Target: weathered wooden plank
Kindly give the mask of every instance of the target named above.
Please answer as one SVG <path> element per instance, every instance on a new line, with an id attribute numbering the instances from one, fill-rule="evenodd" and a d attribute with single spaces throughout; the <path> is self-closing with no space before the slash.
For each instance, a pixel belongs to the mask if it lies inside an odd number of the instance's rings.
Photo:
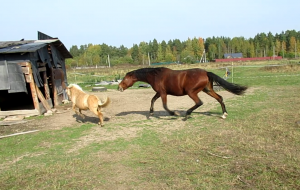
<path id="1" fill-rule="evenodd" d="M 2 121 L 19 121 L 24 119 L 24 116 L 20 115 L 15 115 L 13 116 L 8 116 Z"/>
<path id="2" fill-rule="evenodd" d="M 44 63 L 38 62 L 38 66 L 41 67 L 43 67 L 47 64 L 45 63 Z"/>
<path id="3" fill-rule="evenodd" d="M 9 116 L 18 115 L 31 116 L 38 115 L 40 114 L 38 110 L 33 109 L 31 110 L 18 110 L 4 111 L 0 111 L 0 116 Z"/>
<path id="4" fill-rule="evenodd" d="M 32 74 L 28 74 L 30 75 L 25 75 L 26 82 L 28 83 L 32 83 L 33 82 L 33 78 Z"/>
<path id="5" fill-rule="evenodd" d="M 57 90 L 55 84 L 54 74 L 54 70 L 55 69 L 51 68 L 51 76 L 52 90 L 52 96 L 53 94 L 52 98 L 53 96 L 54 107 L 58 105 L 59 105 L 58 100 Z"/>
<path id="6" fill-rule="evenodd" d="M 41 67 L 37 69 L 39 70 L 37 71 L 42 72 L 46 71 L 46 67 Z"/>
<path id="7" fill-rule="evenodd" d="M 18 121 L 0 121 L 0 126 L 8 126 L 18 124 L 26 123 L 28 121 L 26 120 L 22 120 Z"/>
<path id="8" fill-rule="evenodd" d="M 33 101 L 34 106 L 36 110 L 40 111 L 39 106 L 39 105 L 36 89 L 36 83 L 35 85 L 34 80 L 31 80 L 33 81 L 29 82 L 31 93 Z M 27 75 L 32 77 L 30 78 L 33 78 L 32 74 Z"/>
<path id="9" fill-rule="evenodd" d="M 48 83 L 47 74 L 48 73 L 44 72 L 42 73 L 43 77 L 44 87 L 45 93 L 45 97 L 46 99 L 50 99 L 51 97 L 50 96 L 50 92 Z"/>
<path id="10" fill-rule="evenodd" d="M 34 131 L 29 131 L 16 133 L 8 135 L 2 136 L 0 136 L 0 139 L 3 138 L 14 136 L 19 135 L 30 133 L 36 132 L 40 130 L 32 130 Z"/>
<path id="11" fill-rule="evenodd" d="M 40 114 L 43 114 L 47 112 L 47 111 L 43 105 L 41 101 L 39 104 L 40 112 Z M 52 99 L 51 98 L 46 100 L 47 101 L 49 106 L 52 108 L 53 108 Z"/>
<path id="12" fill-rule="evenodd" d="M 39 99 L 40 100 L 47 111 L 51 109 L 51 108 L 48 103 L 44 97 L 42 93 L 36 84 L 35 84 L 37 95 Z"/>
<path id="13" fill-rule="evenodd" d="M 22 72 L 25 74 L 31 74 L 31 69 L 28 67 L 20 67 L 22 68 Z"/>
<path id="14" fill-rule="evenodd" d="M 22 66 L 31 66 L 30 63 L 26 62 L 19 62 L 18 64 Z"/>

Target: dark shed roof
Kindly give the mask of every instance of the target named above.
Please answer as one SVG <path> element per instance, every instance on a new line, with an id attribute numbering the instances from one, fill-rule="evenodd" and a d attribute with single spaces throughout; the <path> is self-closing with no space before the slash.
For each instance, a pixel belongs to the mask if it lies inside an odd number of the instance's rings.
<path id="1" fill-rule="evenodd" d="M 34 52 L 43 47 L 49 44 L 53 44 L 61 54 L 64 58 L 73 58 L 69 51 L 68 51 L 64 45 L 60 40 L 56 39 L 48 39 L 46 40 L 36 40 L 16 41 L 0 41 L 0 54 L 17 53 L 30 52 Z"/>

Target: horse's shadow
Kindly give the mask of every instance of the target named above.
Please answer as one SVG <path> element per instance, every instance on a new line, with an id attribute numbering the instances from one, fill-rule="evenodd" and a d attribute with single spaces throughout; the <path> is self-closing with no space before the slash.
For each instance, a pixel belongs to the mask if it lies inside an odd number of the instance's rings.
<path id="1" fill-rule="evenodd" d="M 179 114 L 179 116 L 172 116 L 167 113 L 169 112 L 163 111 L 154 111 L 153 115 L 150 115 L 149 111 L 130 111 L 125 112 L 121 112 L 115 115 L 118 116 L 126 116 L 132 114 L 137 114 L 145 116 L 148 120 L 149 119 L 152 117 L 160 119 L 164 119 L 173 120 L 177 119 L 179 117 L 184 117 L 182 120 L 186 121 L 185 117 L 186 111 L 177 111 Z M 196 111 L 192 112 L 192 115 L 197 114 L 199 114 L 212 117 L 221 117 L 220 112 L 194 112 Z M 188 117 L 193 117 L 191 116 L 190 116 Z"/>
<path id="2" fill-rule="evenodd" d="M 73 114 L 73 118 L 77 119 L 76 120 L 76 122 L 81 123 L 93 123 L 98 124 L 99 120 L 99 119 L 96 115 L 95 117 L 82 114 L 84 115 L 84 118 L 81 116 L 75 113 Z M 109 121 L 110 119 L 111 118 L 104 117 L 103 120 L 105 121 Z"/>

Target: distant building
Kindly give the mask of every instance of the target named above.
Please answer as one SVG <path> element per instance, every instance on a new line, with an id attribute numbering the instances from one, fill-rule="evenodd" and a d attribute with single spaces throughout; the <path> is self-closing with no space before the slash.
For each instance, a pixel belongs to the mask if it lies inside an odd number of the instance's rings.
<path id="1" fill-rule="evenodd" d="M 243 57 L 242 53 L 227 53 L 229 54 L 224 54 L 224 59 L 241 58 L 243 58 Z"/>

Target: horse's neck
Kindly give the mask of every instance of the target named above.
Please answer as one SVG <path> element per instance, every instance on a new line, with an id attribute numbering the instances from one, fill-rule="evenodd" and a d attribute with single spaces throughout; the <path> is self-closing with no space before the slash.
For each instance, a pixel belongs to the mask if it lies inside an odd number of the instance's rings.
<path id="1" fill-rule="evenodd" d="M 148 75 L 149 74 L 146 74 L 142 75 L 136 76 L 136 81 L 135 82 L 139 81 L 144 82 L 151 84 L 152 83 L 149 78 Z"/>

